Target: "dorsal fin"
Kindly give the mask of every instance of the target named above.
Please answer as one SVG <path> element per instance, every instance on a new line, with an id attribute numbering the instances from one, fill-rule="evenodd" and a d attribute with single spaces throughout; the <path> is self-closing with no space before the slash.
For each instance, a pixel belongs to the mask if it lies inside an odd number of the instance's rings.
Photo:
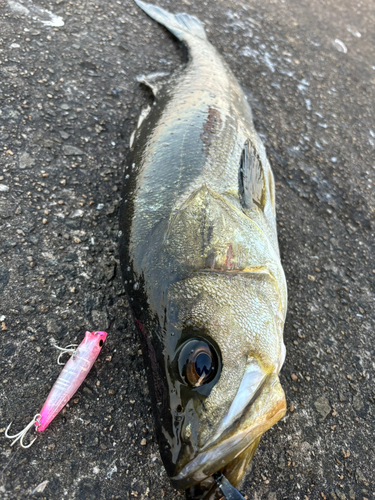
<path id="1" fill-rule="evenodd" d="M 247 140 L 243 148 L 243 149 L 240 161 L 239 176 L 239 193 L 242 206 L 246 209 L 251 209 L 256 205 L 263 210 L 266 198 L 264 173 L 261 161 L 257 152 L 253 144 L 250 140 Z"/>

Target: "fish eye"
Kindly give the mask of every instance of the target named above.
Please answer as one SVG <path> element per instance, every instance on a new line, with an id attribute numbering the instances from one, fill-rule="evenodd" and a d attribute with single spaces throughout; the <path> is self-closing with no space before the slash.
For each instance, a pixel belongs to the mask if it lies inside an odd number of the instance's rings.
<path id="1" fill-rule="evenodd" d="M 102 339 L 99 341 L 99 347 L 102 347 L 104 343 Z"/>
<path id="2" fill-rule="evenodd" d="M 192 339 L 186 342 L 182 347 L 179 354 L 179 358 L 178 363 L 181 380 L 191 387 L 196 388 L 208 383 L 215 377 L 218 369 L 218 357 L 214 348 L 207 341 L 203 340 Z"/>

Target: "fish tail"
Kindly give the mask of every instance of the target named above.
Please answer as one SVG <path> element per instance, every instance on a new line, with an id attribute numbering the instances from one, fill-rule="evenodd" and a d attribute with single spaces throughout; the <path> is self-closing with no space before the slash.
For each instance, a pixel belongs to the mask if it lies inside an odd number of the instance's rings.
<path id="1" fill-rule="evenodd" d="M 195 17 L 185 13 L 173 14 L 155 5 L 138 0 L 134 0 L 139 7 L 153 19 L 164 26 L 180 40 L 184 41 L 191 36 L 197 37 L 206 40 L 206 34 L 204 30 L 204 25 Z"/>

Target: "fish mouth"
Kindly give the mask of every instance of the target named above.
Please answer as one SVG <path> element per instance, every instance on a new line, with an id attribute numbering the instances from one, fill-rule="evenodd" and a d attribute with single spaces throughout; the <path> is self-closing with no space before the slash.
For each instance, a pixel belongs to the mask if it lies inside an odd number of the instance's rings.
<path id="1" fill-rule="evenodd" d="M 232 486 L 236 487 L 243 477 L 247 468 L 251 461 L 257 448 L 260 438 L 257 438 L 254 442 L 232 461 L 228 463 L 216 473 L 210 476 L 208 476 L 201 482 L 187 489 L 186 490 L 186 500 L 223 500 L 223 492 L 219 487 L 215 477 L 222 474 L 229 481 Z M 240 494 L 237 498 L 243 498 Z"/>
<path id="2" fill-rule="evenodd" d="M 259 380 L 255 380 L 252 393 L 244 395 L 240 387 L 235 399 L 228 413 L 219 424 L 218 431 L 208 441 L 197 455 L 183 467 L 179 473 L 170 479 L 174 487 L 185 490 L 193 487 L 200 488 L 204 491 L 211 490 L 215 482 L 211 476 L 217 472 L 222 472 L 235 487 L 242 478 L 256 450 L 261 435 L 279 420 L 286 413 L 286 402 L 284 392 L 280 384 L 279 378 L 276 373 L 272 373 Z M 202 498 L 211 498 L 210 494 Z"/>

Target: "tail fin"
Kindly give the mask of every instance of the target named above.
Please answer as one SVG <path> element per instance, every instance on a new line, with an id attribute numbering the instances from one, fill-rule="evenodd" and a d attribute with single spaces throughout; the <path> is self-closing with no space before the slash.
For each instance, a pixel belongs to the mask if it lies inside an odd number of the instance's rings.
<path id="1" fill-rule="evenodd" d="M 206 40 L 206 34 L 202 23 L 195 17 L 185 13 L 173 14 L 157 6 L 138 0 L 134 0 L 139 7 L 152 18 L 164 26 L 180 40 L 186 40 L 189 35 Z"/>

